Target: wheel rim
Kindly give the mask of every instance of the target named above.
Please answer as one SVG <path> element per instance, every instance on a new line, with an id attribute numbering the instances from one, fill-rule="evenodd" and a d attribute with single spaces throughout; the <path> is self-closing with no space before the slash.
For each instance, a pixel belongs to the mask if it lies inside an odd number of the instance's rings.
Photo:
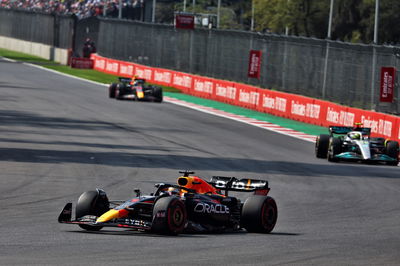
<path id="1" fill-rule="evenodd" d="M 268 204 L 268 202 L 265 202 L 262 209 L 262 224 L 265 230 L 266 229 L 267 231 L 271 231 L 275 225 L 276 221 L 276 211 L 272 204 Z"/>
<path id="2" fill-rule="evenodd" d="M 169 209 L 168 214 L 168 225 L 171 231 L 176 232 L 183 230 L 185 223 L 186 218 L 186 214 L 182 206 L 178 205 Z"/>
<path id="3" fill-rule="evenodd" d="M 184 215 L 181 209 L 182 208 L 177 208 L 173 211 L 172 215 L 172 219 L 175 226 L 176 225 L 178 226 L 182 224 L 183 219 Z"/>

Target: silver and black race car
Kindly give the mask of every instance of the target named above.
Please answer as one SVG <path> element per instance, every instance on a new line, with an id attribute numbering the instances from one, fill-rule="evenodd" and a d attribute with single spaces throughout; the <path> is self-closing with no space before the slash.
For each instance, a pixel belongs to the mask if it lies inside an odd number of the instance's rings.
<path id="1" fill-rule="evenodd" d="M 317 158 L 328 158 L 329 161 L 335 162 L 343 160 L 352 161 L 358 161 L 370 163 L 385 163 L 388 165 L 397 166 L 399 162 L 399 142 L 387 139 L 375 137 L 371 137 L 371 129 L 356 125 L 355 127 L 335 126 L 329 126 L 329 134 L 322 134 L 317 137 L 315 147 L 315 153 Z"/>
<path id="2" fill-rule="evenodd" d="M 171 234 L 175 235 L 181 233 L 216 232 L 237 231 L 243 228 L 250 232 L 270 233 L 276 224 L 278 212 L 275 200 L 267 195 L 270 189 L 266 180 L 238 179 L 231 177 L 213 176 L 209 182 L 197 176 L 189 176 L 195 172 L 187 171 L 182 171 L 183 176 L 178 177 L 177 184 L 156 183 L 156 191 L 148 195 L 142 195 L 140 190 L 135 190 L 136 196 L 126 201 L 110 201 L 103 190 L 99 189 L 85 192 L 79 197 L 75 210 L 75 219 L 72 219 L 72 203 L 67 203 L 58 218 L 59 223 L 75 224 L 88 231 L 97 231 L 104 227 L 113 227 L 152 232 L 159 234 Z M 229 191 L 248 192 L 254 193 L 243 202 L 238 198 L 229 196 Z"/>
<path id="3" fill-rule="evenodd" d="M 146 84 L 146 79 L 135 78 L 131 79 L 129 78 L 119 77 L 119 82 L 110 84 L 109 89 L 109 98 L 114 98 L 120 100 L 134 100 L 141 101 L 162 102 L 163 100 L 163 92 L 161 87 Z"/>

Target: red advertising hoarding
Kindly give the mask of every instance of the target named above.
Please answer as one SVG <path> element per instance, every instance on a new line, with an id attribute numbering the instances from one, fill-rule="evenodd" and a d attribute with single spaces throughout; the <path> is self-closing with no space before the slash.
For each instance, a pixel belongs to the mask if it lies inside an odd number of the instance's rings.
<path id="1" fill-rule="evenodd" d="M 93 59 L 85 58 L 72 57 L 71 62 L 71 66 L 72 68 L 87 69 L 93 69 L 94 63 Z"/>
<path id="2" fill-rule="evenodd" d="M 259 50 L 251 50 L 250 53 L 249 60 L 248 73 L 248 77 L 253 78 L 257 78 L 258 80 L 260 76 L 261 60 L 262 52 Z"/>
<path id="3" fill-rule="evenodd" d="M 176 14 L 175 17 L 175 26 L 176 28 L 185 29 L 194 29 L 194 17 L 193 15 L 183 14 Z"/>
<path id="4" fill-rule="evenodd" d="M 181 72 L 158 68 L 154 68 L 142 65 L 105 58 L 98 55 L 92 54 L 91 58 L 94 62 L 94 69 L 104 72 L 111 73 L 115 73 L 119 71 L 119 76 L 126 76 L 132 74 L 137 75 L 157 84 L 168 84 L 181 90 L 185 93 L 244 107 L 279 116 L 325 127 L 332 125 L 336 125 L 353 126 L 355 122 L 361 122 L 365 126 L 371 128 L 372 136 L 388 138 L 400 141 L 400 117 L 345 106 L 321 100 L 313 99 L 308 97 L 254 87 L 249 85 L 203 77 Z M 382 81 L 386 88 L 382 86 L 386 91 L 385 99 L 388 99 L 388 90 L 392 91 L 391 96 L 393 100 L 394 81 L 396 68 L 390 67 L 389 70 L 382 68 Z"/>
<path id="5" fill-rule="evenodd" d="M 380 102 L 393 102 L 393 96 L 394 92 L 395 80 L 396 68 L 394 67 L 382 67 L 381 70 L 380 91 Z"/>

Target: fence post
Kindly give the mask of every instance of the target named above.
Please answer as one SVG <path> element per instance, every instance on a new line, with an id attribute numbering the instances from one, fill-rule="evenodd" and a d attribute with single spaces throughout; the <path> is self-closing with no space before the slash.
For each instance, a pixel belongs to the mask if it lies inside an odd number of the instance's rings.
<path id="1" fill-rule="evenodd" d="M 323 80 L 322 93 L 322 99 L 325 99 L 326 95 L 326 83 L 327 79 L 328 63 L 329 57 L 330 41 L 328 40 L 325 41 L 327 42 L 326 47 L 325 59 L 324 66 Z"/>
<path id="2" fill-rule="evenodd" d="M 372 62 L 371 84 L 370 97 L 371 97 L 370 102 L 370 109 L 373 110 L 374 110 L 374 100 L 375 82 L 375 77 L 376 59 L 376 48 L 374 43 L 372 46 L 373 47 Z"/>

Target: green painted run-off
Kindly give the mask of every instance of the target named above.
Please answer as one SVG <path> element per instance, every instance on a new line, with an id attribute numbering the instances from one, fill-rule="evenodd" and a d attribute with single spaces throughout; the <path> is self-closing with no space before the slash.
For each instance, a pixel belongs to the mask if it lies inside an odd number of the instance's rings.
<path id="1" fill-rule="evenodd" d="M 246 117 L 268 122 L 287 128 L 306 133 L 312 135 L 327 134 L 329 129 L 322 127 L 308 124 L 284 118 L 264 113 L 251 110 L 244 108 L 231 105 L 219 102 L 212 100 L 200 98 L 185 94 L 181 93 L 165 92 L 164 95 L 170 97 L 200 105 L 214 108 L 220 110 L 228 112 L 234 114 L 241 115 Z"/>

